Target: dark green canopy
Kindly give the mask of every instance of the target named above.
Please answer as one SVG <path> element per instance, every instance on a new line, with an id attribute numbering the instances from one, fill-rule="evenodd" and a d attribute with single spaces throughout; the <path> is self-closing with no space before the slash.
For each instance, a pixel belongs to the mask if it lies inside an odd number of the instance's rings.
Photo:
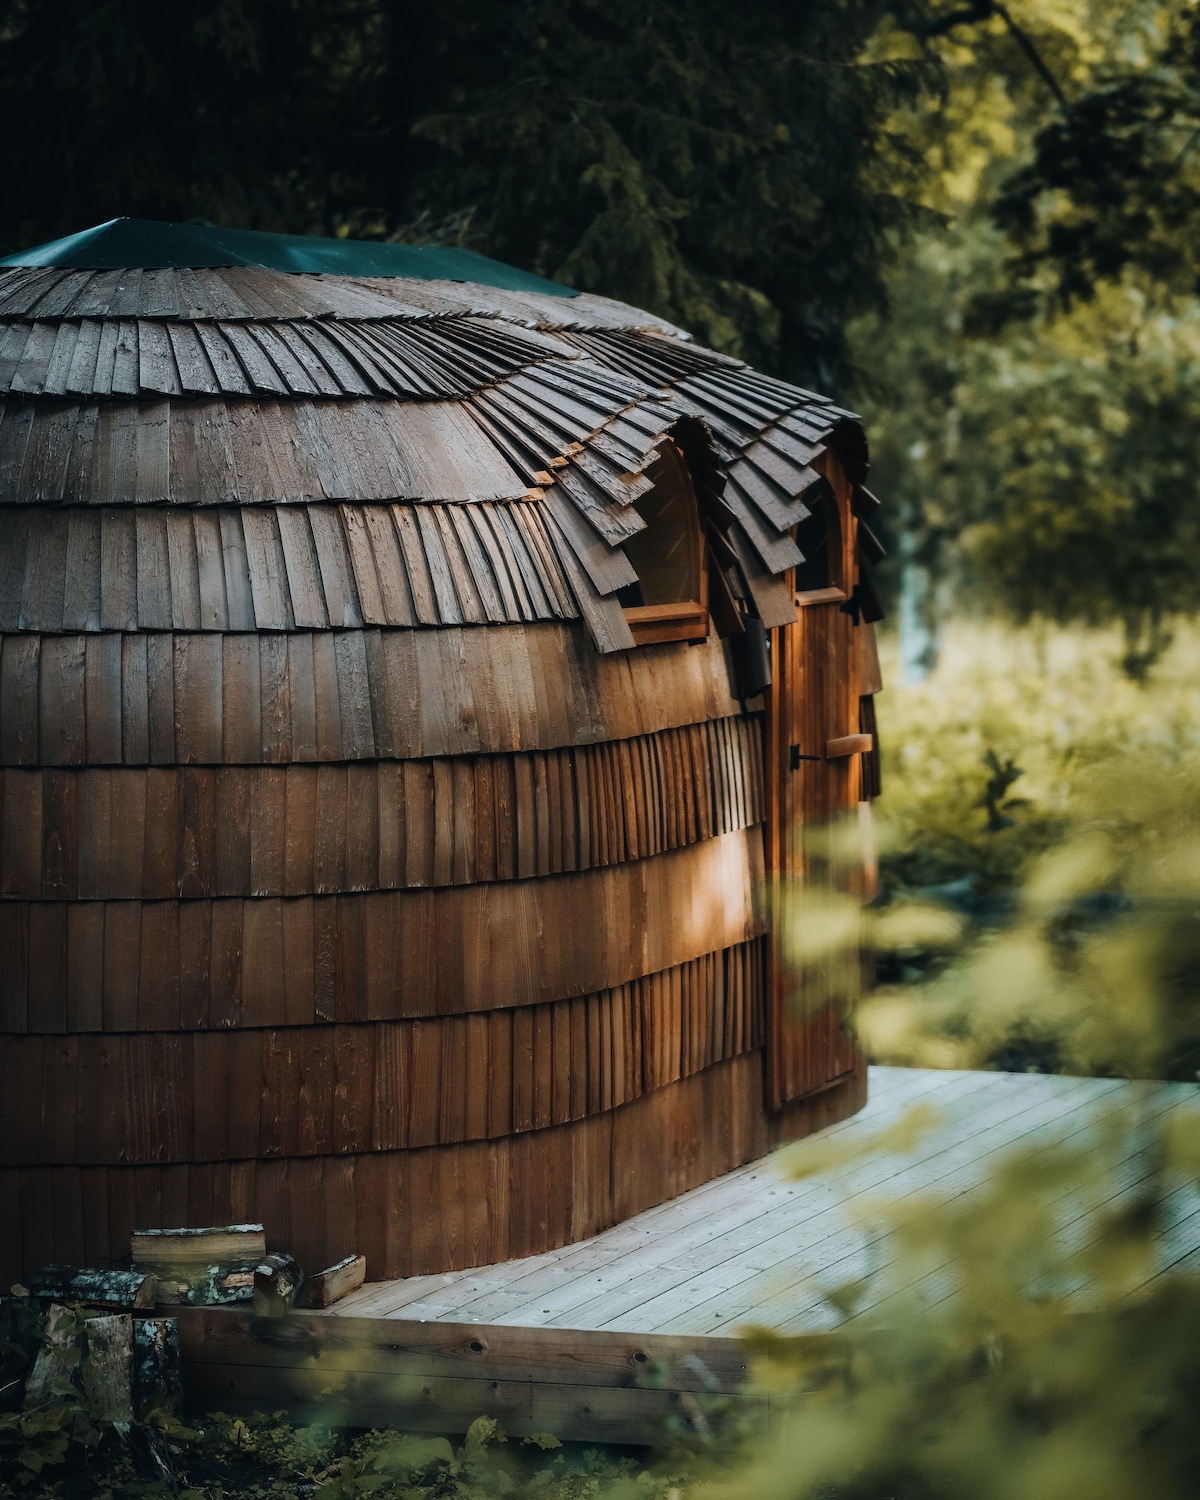
<path id="1" fill-rule="evenodd" d="M 452 247 L 412 246 L 388 242 L 299 236 L 120 217 L 93 228 L 0 259 L 0 266 L 49 267 L 84 269 L 251 266 L 284 272 L 367 277 L 390 277 L 471 282 L 516 291 L 567 297 L 578 295 L 574 289 L 466 250 Z"/>

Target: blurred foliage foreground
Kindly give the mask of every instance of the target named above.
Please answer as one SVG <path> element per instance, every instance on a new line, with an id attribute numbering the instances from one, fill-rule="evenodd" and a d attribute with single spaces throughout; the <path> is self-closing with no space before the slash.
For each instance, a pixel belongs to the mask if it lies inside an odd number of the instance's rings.
<path id="1" fill-rule="evenodd" d="M 1131 1078 L 1122 1106 L 1004 1160 L 972 1191 L 888 1200 L 887 1178 L 935 1121 L 927 1105 L 873 1135 L 819 1137 L 786 1149 L 779 1161 L 796 1176 L 835 1179 L 869 1155 L 878 1196 L 856 1195 L 851 1228 L 889 1246 L 875 1274 L 827 1294 L 842 1323 L 833 1333 L 795 1338 L 750 1330 L 755 1361 L 749 1399 L 711 1398 L 707 1437 L 636 1459 L 613 1450 L 555 1449 L 553 1437 L 507 1443 L 484 1412 L 464 1441 L 293 1428 L 280 1419 L 203 1418 L 187 1426 L 149 1414 L 141 1437 L 99 1428 L 87 1415 L 86 1384 L 68 1374 L 47 1407 L 21 1411 L 19 1371 L 37 1339 L 12 1303 L 0 1419 L 0 1482 L 17 1495 L 341 1496 L 777 1500 L 1185 1500 L 1200 1490 L 1200 1250 L 1165 1253 L 1167 1226 L 1200 1199 L 1200 1105 L 1185 1058 L 1195 1035 L 1200 939 L 1200 672 L 1200 630 L 1181 625 L 1152 675 L 1139 687 L 1120 670 L 1121 632 L 1012 631 L 963 625 L 947 637 L 938 667 L 923 683 L 888 687 L 881 897 L 867 909 L 829 884 L 788 895 L 779 935 L 795 968 L 833 974 L 831 956 L 866 936 L 881 955 L 885 981 L 858 1010 L 859 1035 L 877 1061 L 939 1066 L 1021 1066 L 1021 1050 L 1064 1070 Z M 816 863 L 828 871 L 862 858 L 854 835 L 824 831 Z M 145 1450 L 165 1452 L 170 1473 L 152 1472 Z"/>
<path id="2" fill-rule="evenodd" d="M 977 1190 L 956 1197 L 869 1203 L 859 1216 L 893 1248 L 873 1283 L 843 1286 L 833 1299 L 848 1314 L 869 1295 L 870 1309 L 828 1342 L 760 1337 L 760 1381 L 782 1393 L 787 1414 L 771 1447 L 717 1494 L 932 1500 L 1088 1500 L 1194 1496 L 1200 1483 L 1200 1252 L 1171 1266 L 1163 1251 L 1167 1223 L 1200 1180 L 1200 1097 L 1178 1110 L 1182 1085 L 1166 1076 L 1196 1080 L 1195 1038 L 1200 1034 L 1200 631 L 1179 623 L 1171 647 L 1142 687 L 1120 670 L 1121 633 L 960 625 L 947 636 L 937 668 L 922 682 L 888 688 L 880 898 L 868 911 L 832 890 L 794 893 L 784 912 L 782 937 L 795 967 L 826 968 L 831 948 L 863 936 L 881 953 L 885 981 L 857 1010 L 859 1038 L 874 1060 L 925 1067 L 1021 1066 L 1025 1054 L 1067 1071 L 1133 1078 L 1125 1103 L 1076 1133 L 1006 1157 Z M 804 1176 L 837 1170 L 851 1154 L 908 1149 L 929 1123 L 919 1110 L 870 1141 L 812 1140 L 788 1152 L 793 1172 Z M 824 834 L 821 864 L 837 867 L 837 832 Z M 845 862 L 861 857 L 848 833 Z"/>
<path id="3" fill-rule="evenodd" d="M 880 828 L 882 897 L 870 915 L 883 983 L 858 1013 L 858 1026 L 875 1061 L 934 1066 L 1001 1066 L 1195 1081 L 1199 1075 L 1200 877 L 1200 629 L 1175 623 L 1169 649 L 1145 682 L 1135 684 L 1121 668 L 1121 632 L 961 624 L 947 633 L 936 669 L 920 684 L 904 684 L 893 670 L 884 715 L 885 787 Z"/>
<path id="4" fill-rule="evenodd" d="M 74 1308 L 59 1315 L 55 1331 L 71 1334 L 69 1367 L 46 1402 L 32 1410 L 20 1410 L 21 1375 L 0 1390 L 0 1495 L 42 1500 L 123 1500 L 127 1497 L 172 1496 L 185 1500 L 299 1499 L 344 1500 L 360 1496 L 403 1497 L 407 1500 L 469 1500 L 483 1496 L 527 1496 L 531 1500 L 586 1500 L 628 1477 L 643 1500 L 666 1500 L 680 1488 L 667 1474 L 648 1474 L 644 1465 L 621 1451 L 562 1445 L 550 1433 L 510 1442 L 493 1419 L 478 1417 L 465 1435 L 453 1438 L 352 1429 L 335 1423 L 296 1427 L 282 1411 L 243 1417 L 218 1412 L 184 1420 L 150 1409 L 132 1426 L 98 1419 L 88 1395 L 86 1314 Z M 39 1341 L 42 1319 L 31 1302 L 9 1302 L 0 1321 L 0 1362 L 7 1373 L 24 1370 Z"/>

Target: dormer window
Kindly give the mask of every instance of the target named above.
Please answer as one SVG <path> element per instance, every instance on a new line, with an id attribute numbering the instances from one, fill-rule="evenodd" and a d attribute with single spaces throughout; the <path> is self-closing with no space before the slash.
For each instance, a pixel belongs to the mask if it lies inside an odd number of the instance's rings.
<path id="1" fill-rule="evenodd" d="M 708 629 L 707 593 L 703 553 L 703 539 L 696 496 L 689 471 L 680 448 L 669 442 L 646 474 L 653 486 L 634 505 L 648 525 L 624 544 L 624 550 L 639 579 L 625 588 L 618 595 L 637 645 L 661 641 L 704 639 Z"/>
<path id="2" fill-rule="evenodd" d="M 794 570 L 795 603 L 803 605 L 846 598 L 842 570 L 842 538 L 840 518 L 836 498 L 830 484 L 822 477 L 802 495 L 810 514 L 795 527 L 795 542 L 804 559 Z"/>

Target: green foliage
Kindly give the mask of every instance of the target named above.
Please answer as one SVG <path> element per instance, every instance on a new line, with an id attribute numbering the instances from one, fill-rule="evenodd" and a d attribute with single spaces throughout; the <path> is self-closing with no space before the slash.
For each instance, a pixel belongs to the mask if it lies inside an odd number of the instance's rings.
<path id="1" fill-rule="evenodd" d="M 181 219 L 197 216 L 246 227 L 454 241 L 589 290 L 642 304 L 767 367 L 827 385 L 844 374 L 846 318 L 882 300 L 880 272 L 894 230 L 906 222 L 915 157 L 886 126 L 892 108 L 915 91 L 927 69 L 918 59 L 860 61 L 885 0 L 810 0 L 802 7 L 764 0 L 733 8 L 713 0 L 538 0 L 525 4 L 453 0 L 435 8 L 394 0 L 184 0 L 176 5 L 0 0 L 0 135 L 24 143 L 10 165 L 0 244 L 11 250 L 121 214 Z"/>
<path id="2" fill-rule="evenodd" d="M 878 1060 L 1095 1072 L 1137 1072 L 1192 1080 L 1200 1063 L 1200 927 L 1195 929 L 1190 850 L 1200 818 L 1200 786 L 1194 771 L 1200 740 L 1200 703 L 1196 691 L 1200 636 L 1194 624 L 1175 621 L 1173 643 L 1146 682 L 1134 683 L 1118 666 L 1120 633 L 1044 628 L 1022 630 L 960 622 L 949 630 L 936 671 L 919 684 L 903 684 L 893 666 L 895 641 L 884 640 L 886 693 L 881 701 L 885 796 L 877 806 L 882 894 L 865 916 L 849 899 L 816 889 L 791 903 L 799 934 L 783 930 L 797 962 L 810 962 L 861 934 L 865 922 L 879 954 L 880 989 L 864 1006 L 860 1022 Z M 1148 1053 L 1119 1019 L 1132 1004 L 1154 1044 Z"/>
<path id="3" fill-rule="evenodd" d="M 1200 633 L 1192 623 L 1174 621 L 1174 641 L 1145 683 L 1132 683 L 1120 667 L 1121 632 L 1040 626 L 1020 629 L 961 620 L 948 628 L 937 667 L 922 683 L 902 683 L 895 659 L 896 641 L 885 637 L 881 651 L 887 688 L 880 700 L 885 795 L 878 805 L 882 878 L 889 898 L 966 879 L 980 892 L 1009 893 L 1026 881 L 1035 862 L 1067 838 L 1088 806 L 1092 786 L 1105 776 L 1137 782 L 1148 766 L 1184 790 L 1200 745 L 1200 704 L 1195 687 L 1200 667 Z M 1022 769 L 1020 805 L 1014 807 L 995 778 L 1005 767 Z M 1011 822 L 996 829 L 988 809 L 989 791 L 1000 814 Z"/>
<path id="4" fill-rule="evenodd" d="M 57 1314 L 49 1331 L 62 1340 L 56 1371 L 48 1383 L 48 1400 L 26 1409 L 22 1402 L 24 1379 L 41 1344 L 44 1321 L 31 1298 L 9 1300 L 0 1312 L 0 1355 L 9 1378 L 2 1392 L 3 1406 L 0 1410 L 0 1479 L 6 1478 L 19 1491 L 37 1492 L 32 1488 L 48 1469 L 50 1482 L 73 1448 L 83 1461 L 105 1438 L 107 1424 L 97 1421 L 89 1409 L 81 1377 L 85 1346 L 86 1317 L 77 1309 L 64 1309 Z"/>
<path id="5" fill-rule="evenodd" d="M 1200 8 L 1190 1 L 1163 8 L 1152 48 L 1111 62 L 1035 134 L 1031 159 L 1008 179 L 996 205 L 996 216 L 1019 251 L 1013 269 L 1018 277 L 1034 281 L 1064 305 L 1091 297 L 1100 283 L 1119 281 L 1132 270 L 1163 288 L 1193 294 L 1200 289 L 1200 261 L 1194 229 L 1200 209 L 1200 165 L 1193 149 L 1200 124 Z"/>
<path id="6" fill-rule="evenodd" d="M 853 330 L 851 344 L 865 381 L 878 491 L 890 501 L 880 518 L 897 558 L 923 564 L 942 584 L 931 596 L 934 612 L 984 605 L 1019 617 L 1124 623 L 1128 670 L 1143 673 L 1162 647 L 1161 616 L 1198 607 L 1200 568 L 1200 313 L 1193 297 L 1167 296 L 1180 279 L 1160 266 L 1113 263 L 1104 277 L 1085 263 L 1082 245 L 1061 252 L 1088 282 L 1089 299 L 1057 295 L 1057 272 L 1034 256 L 1014 285 L 1009 242 L 994 221 L 999 201 L 1012 227 L 1017 179 L 1036 157 L 1046 133 L 1065 128 L 1063 112 L 992 6 L 977 7 L 991 19 L 950 28 L 933 39 L 947 82 L 940 108 L 918 107 L 901 122 L 928 163 L 927 198 L 944 223 L 921 231 L 890 276 L 890 312 L 869 315 Z M 1068 99 L 1091 97 L 1115 71 L 1153 81 L 1174 15 L 1153 2 L 1118 6 L 1099 0 L 1056 0 L 1056 4 L 1008 6 Z M 1075 222 L 1071 199 L 1044 186 L 1026 200 L 1038 224 Z M 1155 140 L 1175 143 L 1180 174 L 1195 170 L 1191 138 L 1162 127 Z M 881 31 L 874 44 L 889 55 L 912 47 L 909 35 Z M 1161 209 L 1176 216 L 1180 254 L 1193 252 L 1183 208 L 1168 209 L 1165 188 Z M 1117 169 L 1121 152 L 1099 137 L 1089 149 Z M 970 21 L 971 6 L 949 10 Z"/>
<path id="7" fill-rule="evenodd" d="M 995 833 L 1014 826 L 1013 819 L 1006 813 L 1023 804 L 1024 799 L 1007 797 L 1010 788 L 1024 773 L 1010 755 L 1003 763 L 993 749 L 989 748 L 984 757 L 984 765 L 990 772 L 980 804 L 986 808 L 987 816 L 986 828 L 989 833 Z"/>
<path id="8" fill-rule="evenodd" d="M 1197 566 L 1200 561 L 1200 510 L 1195 503 L 1200 463 L 1200 312 L 1154 316 L 1135 292 L 1109 296 L 1045 331 L 1037 330 L 976 352 L 988 375 L 963 396 L 962 437 L 983 460 L 959 481 L 963 550 L 1020 614 L 1098 622 L 1116 617 L 1126 623 L 1131 661 L 1153 636 L 1161 614 L 1198 607 Z"/>
<path id="9" fill-rule="evenodd" d="M 873 414 L 880 488 L 895 499 L 909 554 L 960 585 L 954 597 L 966 601 L 968 583 L 985 585 L 987 602 L 1022 617 L 1125 623 L 1130 668 L 1136 673 L 1154 658 L 1160 617 L 1200 606 L 1200 309 L 1152 310 L 1145 296 L 1132 287 L 1102 292 L 1089 304 L 1048 322 L 1011 325 L 998 335 L 979 335 L 965 321 L 970 300 L 998 274 L 998 248 L 987 230 L 923 242 L 893 287 L 899 311 L 878 368 L 893 400 Z"/>
<path id="10" fill-rule="evenodd" d="M 1200 1457 L 1200 1300 L 1194 1215 L 1200 1199 L 1200 1093 L 1148 1081 L 1127 1092 L 1126 1103 L 1000 1158 L 970 1192 L 952 1169 L 945 1190 L 889 1200 L 886 1169 L 871 1168 L 877 1188 L 849 1200 L 853 1227 L 887 1248 L 874 1275 L 858 1272 L 826 1297 L 844 1323 L 834 1335 L 791 1339 L 760 1329 L 752 1337 L 757 1385 L 777 1410 L 773 1430 L 728 1478 L 692 1492 L 716 1500 L 1183 1500 L 1193 1494 Z M 985 1066 L 1031 1035 L 1071 1069 L 1157 1080 L 1181 1062 L 1181 1046 L 1200 1034 L 1200 783 L 1195 770 L 1200 711 L 1195 685 L 1200 633 L 1185 625 L 1145 686 L 1133 685 L 1114 662 L 1115 634 L 957 626 L 938 667 L 923 684 L 889 687 L 886 717 L 887 901 L 869 912 L 835 892 L 792 891 L 785 904 L 785 939 L 795 951 L 867 936 L 889 955 L 945 953 L 943 965 L 877 991 L 857 1011 L 859 1035 L 877 1060 L 929 1066 Z M 928 1103 L 886 1130 L 858 1139 L 821 1135 L 787 1149 L 786 1165 L 804 1178 L 913 1148 L 937 1115 Z M 985 872 L 1014 899 L 984 922 L 965 921 L 951 906 L 953 876 L 978 881 Z M 1027 804 L 1004 812 L 1020 753 Z M 901 873 L 943 876 L 942 885 L 916 890 Z M 1195 1053 L 1178 1076 L 1198 1077 Z"/>
<path id="11" fill-rule="evenodd" d="M 1152 1260 L 1164 1192 L 1195 1175 L 1150 1118 L 1115 1117 L 1100 1125 L 1084 1150 L 1064 1142 L 1006 1159 L 981 1189 L 956 1199 L 926 1195 L 902 1207 L 878 1198 L 871 1206 L 871 1229 L 892 1238 L 892 1254 L 871 1288 L 874 1309 L 834 1338 L 786 1340 L 763 1333 L 756 1337 L 758 1380 L 783 1410 L 774 1440 L 762 1445 L 734 1480 L 695 1491 L 709 1500 L 770 1496 L 780 1500 L 945 1500 L 1182 1500 L 1193 1493 L 1200 1438 L 1192 1413 L 1200 1388 L 1200 1284 L 1165 1274 L 1138 1298 L 1127 1293 Z M 1139 1195 L 1113 1196 L 1134 1147 L 1150 1155 L 1165 1147 L 1163 1172 Z M 824 1170 L 819 1142 L 809 1163 L 798 1153 L 796 1171 Z M 1200 1123 L 1194 1116 L 1186 1130 L 1194 1145 Z M 1091 1232 L 1070 1234 L 1083 1217 Z"/>
<path id="12" fill-rule="evenodd" d="M 35 1356 L 41 1341 L 42 1325 L 34 1306 L 28 1299 L 8 1299 L 0 1307 L 0 1411 L 6 1411 L 18 1404 L 25 1375 Z"/>
<path id="13" fill-rule="evenodd" d="M 495 1420 L 481 1415 L 457 1444 L 444 1437 L 295 1425 L 281 1412 L 243 1416 L 214 1412 L 189 1425 L 156 1411 L 125 1432 L 91 1418 L 78 1372 L 83 1353 L 87 1317 L 75 1310 L 62 1314 L 57 1329 L 68 1336 L 63 1373 L 52 1382 L 51 1401 L 30 1411 L 20 1409 L 24 1377 L 40 1342 L 43 1320 L 30 1298 L 6 1302 L 0 1317 L 0 1350 L 19 1373 L 4 1390 L 8 1410 L 0 1410 L 0 1495 L 37 1500 L 123 1500 L 127 1497 L 173 1495 L 185 1500 L 308 1500 L 350 1500 L 370 1496 L 385 1500 L 482 1500 L 520 1495 L 531 1500 L 590 1500 L 622 1484 L 632 1500 L 679 1500 L 679 1467 L 650 1469 L 618 1451 L 565 1445 L 549 1432 L 509 1441 Z"/>
<path id="14" fill-rule="evenodd" d="M 621 297 L 685 324 L 706 342 L 815 381 L 834 379 L 843 364 L 841 320 L 878 299 L 887 232 L 910 217 L 902 194 L 913 164 L 884 128 L 887 112 L 917 87 L 921 68 L 911 61 L 857 61 L 881 10 L 869 3 L 788 5 L 763 1 L 733 9 L 715 0 L 678 4 L 578 0 L 513 8 L 459 5 L 453 25 L 466 44 L 455 68 L 458 101 L 421 121 L 416 130 L 449 153 L 418 185 L 415 199 L 436 225 L 471 204 L 469 235 L 490 252 L 586 289 Z"/>

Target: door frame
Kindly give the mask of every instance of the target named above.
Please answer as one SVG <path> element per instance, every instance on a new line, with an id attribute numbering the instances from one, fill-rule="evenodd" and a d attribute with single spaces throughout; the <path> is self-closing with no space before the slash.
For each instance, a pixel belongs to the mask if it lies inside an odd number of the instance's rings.
<path id="1" fill-rule="evenodd" d="M 765 696 L 764 740 L 766 807 L 764 834 L 769 911 L 778 912 L 785 882 L 792 873 L 801 874 L 793 829 L 804 810 L 790 806 L 791 749 L 793 728 L 794 658 L 787 632 L 803 630 L 808 610 L 840 611 L 851 598 L 857 578 L 856 521 L 851 505 L 852 489 L 836 457 L 829 451 L 813 464 L 829 482 L 836 502 L 840 545 L 840 576 L 831 580 L 831 587 L 794 597 L 798 622 L 769 631 L 773 681 Z M 819 1044 L 815 1028 L 835 1024 L 826 1010 L 800 1023 L 787 1014 L 795 981 L 786 973 L 772 933 L 767 951 L 764 1044 L 764 1084 L 768 1108 L 775 1112 L 865 1074 L 866 1057 L 853 1045 L 848 1067 L 795 1093 L 787 1083 L 786 1050 Z M 858 650 L 850 649 L 846 655 L 848 674 L 842 694 L 847 725 L 838 732 L 858 728 Z M 849 770 L 850 784 L 847 812 L 857 805 L 861 790 L 861 755 L 855 754 Z M 847 629 L 856 628 L 846 614 Z M 816 753 L 816 747 L 803 747 L 807 753 Z"/>

